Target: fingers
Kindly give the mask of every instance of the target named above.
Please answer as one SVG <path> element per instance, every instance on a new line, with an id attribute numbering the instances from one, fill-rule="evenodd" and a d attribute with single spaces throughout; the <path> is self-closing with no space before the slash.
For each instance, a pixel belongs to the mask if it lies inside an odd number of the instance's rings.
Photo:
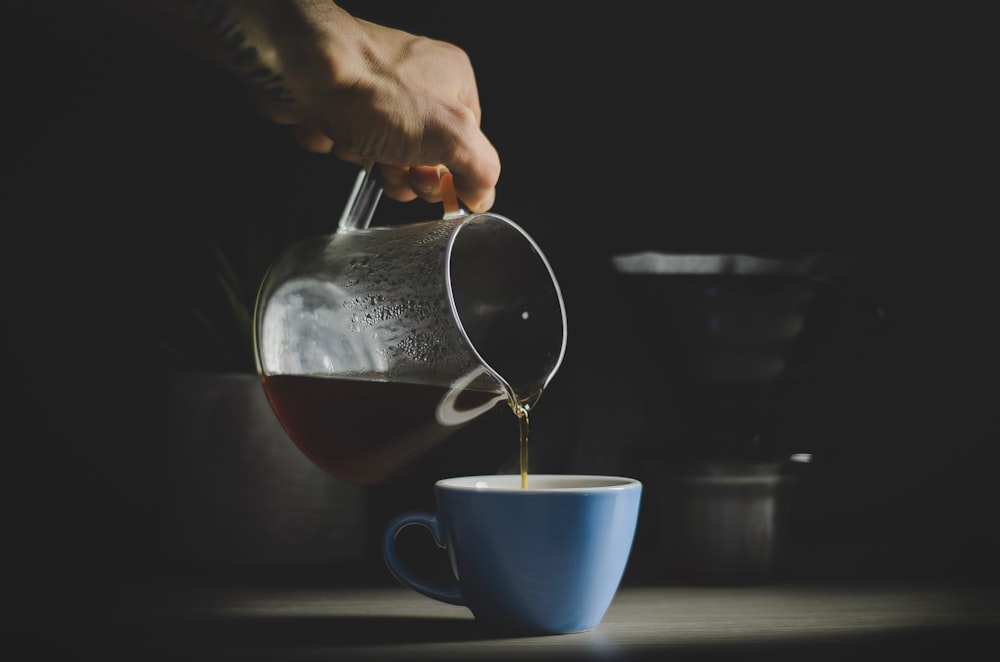
<path id="1" fill-rule="evenodd" d="M 419 198 L 430 203 L 442 203 L 441 175 L 451 170 L 442 166 L 419 166 L 407 168 L 384 166 L 380 167 L 380 179 L 384 194 L 391 199 L 402 202 L 406 202 Z M 484 212 L 491 208 L 495 200 L 495 188 L 487 175 L 487 185 L 470 188 L 459 189 L 456 176 L 452 172 L 455 189 L 468 212 Z M 474 192 L 462 194 L 462 190 Z"/>
<path id="2" fill-rule="evenodd" d="M 500 171 L 500 160 L 495 148 L 480 132 L 474 138 L 474 148 L 466 151 L 471 155 L 465 158 L 456 157 L 451 163 L 443 165 L 425 165 L 409 167 L 380 165 L 383 193 L 391 199 L 401 202 L 408 202 L 420 198 L 431 203 L 441 203 L 440 172 L 451 172 L 456 192 L 464 207 L 471 212 L 483 212 L 491 209 L 495 202 L 495 187 Z M 279 123 L 290 124 L 295 142 L 309 152 L 321 154 L 331 153 L 339 159 L 361 165 L 367 160 L 355 152 L 340 148 L 322 131 L 304 123 L 297 123 L 294 117 L 277 113 L 273 108 L 268 108 L 267 119 Z"/>
<path id="3" fill-rule="evenodd" d="M 380 180 L 385 196 L 400 202 L 407 202 L 419 198 L 430 203 L 438 203 L 442 201 L 442 195 L 440 183 L 441 172 L 447 171 L 438 166 L 397 167 L 380 165 Z"/>
<path id="4" fill-rule="evenodd" d="M 389 198 L 401 202 L 410 202 L 418 197 L 422 197 L 430 202 L 434 202 L 433 197 L 433 191 L 422 190 L 423 195 L 419 196 L 417 190 L 411 185 L 409 175 L 410 168 L 384 166 L 380 167 L 380 182 L 382 186 L 384 195 Z M 423 197 L 430 194 L 430 197 Z"/>
<path id="5" fill-rule="evenodd" d="M 494 205 L 496 195 L 495 186 L 500 174 L 500 159 L 495 149 L 484 139 L 485 145 L 479 151 L 474 160 L 468 163 L 449 164 L 448 169 L 452 174 L 456 192 L 468 210 L 472 212 L 486 212 Z"/>
<path id="6" fill-rule="evenodd" d="M 380 179 L 384 193 L 388 198 L 401 202 L 410 202 L 418 197 L 430 203 L 442 202 L 440 179 L 441 172 L 451 172 L 456 192 L 464 207 L 471 212 L 484 212 L 492 208 L 496 197 L 495 185 L 499 177 L 500 167 L 499 158 L 494 148 L 487 141 L 485 153 L 473 163 L 448 166 L 421 166 L 405 167 L 380 165 Z M 329 137 L 322 132 L 304 124 L 295 124 L 292 129 L 295 142 L 307 151 L 320 154 L 331 153 L 339 159 L 362 166 L 367 160 L 355 152 L 339 149 Z"/>
<path id="7" fill-rule="evenodd" d="M 495 149 L 483 136 L 480 142 L 480 149 L 474 158 L 465 162 L 458 160 L 454 162 L 436 166 L 393 167 L 381 165 L 383 192 L 391 199 L 406 202 L 418 197 L 430 203 L 442 202 L 440 179 L 441 173 L 448 172 L 452 174 L 455 190 L 465 209 L 473 213 L 489 211 L 495 203 L 496 192 L 495 188 L 500 172 L 500 159 Z"/>
<path id="8" fill-rule="evenodd" d="M 465 123 L 456 129 L 451 140 L 441 140 L 442 144 L 451 146 L 450 150 L 443 156 L 444 165 L 447 171 L 451 173 L 455 191 L 466 209 L 471 212 L 484 212 L 493 207 L 496 194 L 495 187 L 500 176 L 501 166 L 498 152 L 479 127 L 479 122 L 470 115 L 465 115 Z"/>
<path id="9" fill-rule="evenodd" d="M 420 166 L 408 168 L 408 183 L 411 188 L 416 194 L 427 202 L 436 203 L 441 202 L 442 198 L 442 194 L 440 184 L 440 178 L 444 169 L 437 166 Z"/>

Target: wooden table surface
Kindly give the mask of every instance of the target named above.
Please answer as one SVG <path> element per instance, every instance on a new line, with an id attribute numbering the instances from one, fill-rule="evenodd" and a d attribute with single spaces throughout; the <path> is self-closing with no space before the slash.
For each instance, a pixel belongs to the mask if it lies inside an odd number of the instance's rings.
<path id="1" fill-rule="evenodd" d="M 894 659 L 1000 659 L 1000 589 L 936 584 L 921 585 L 869 582 L 845 584 L 787 584 L 756 586 L 622 586 L 598 628 L 586 633 L 537 637 L 500 637 L 479 628 L 466 608 L 439 603 L 398 586 L 310 588 L 130 586 L 88 608 L 88 595 L 78 595 L 34 626 L 34 647 L 56 653 L 93 653 L 103 660 L 491 660 L 784 659 L 821 660 Z"/>

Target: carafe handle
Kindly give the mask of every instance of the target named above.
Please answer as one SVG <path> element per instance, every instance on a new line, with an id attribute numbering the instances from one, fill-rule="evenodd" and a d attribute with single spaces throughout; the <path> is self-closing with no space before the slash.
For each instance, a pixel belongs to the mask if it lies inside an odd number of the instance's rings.
<path id="1" fill-rule="evenodd" d="M 374 170 L 374 164 L 369 162 L 358 174 L 354 187 L 338 223 L 337 231 L 340 232 L 367 228 L 371 221 L 374 211 L 383 191 Z"/>

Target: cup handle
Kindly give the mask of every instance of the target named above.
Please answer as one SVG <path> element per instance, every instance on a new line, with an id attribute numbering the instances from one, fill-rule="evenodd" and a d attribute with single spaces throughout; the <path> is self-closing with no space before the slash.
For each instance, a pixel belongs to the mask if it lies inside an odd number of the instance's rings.
<path id="1" fill-rule="evenodd" d="M 415 525 L 422 526 L 428 529 L 439 548 L 446 548 L 440 522 L 435 514 L 423 512 L 411 512 L 398 515 L 388 523 L 383 536 L 383 556 L 388 569 L 400 583 L 428 597 L 450 604 L 464 606 L 465 602 L 457 581 L 446 584 L 426 581 L 416 576 L 405 567 L 397 553 L 396 544 L 397 535 L 405 526 Z"/>

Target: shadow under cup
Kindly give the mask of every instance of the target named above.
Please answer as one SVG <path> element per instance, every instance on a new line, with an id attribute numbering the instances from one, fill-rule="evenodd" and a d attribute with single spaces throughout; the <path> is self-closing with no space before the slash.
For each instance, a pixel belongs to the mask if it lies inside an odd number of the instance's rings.
<path id="1" fill-rule="evenodd" d="M 522 488 L 520 474 L 449 478 L 436 482 L 437 513 L 409 512 L 396 516 L 384 529 L 383 552 L 387 568 L 403 585 L 436 600 L 469 608 L 477 622 L 491 629 L 528 634 L 550 634 L 586 631 L 597 627 L 616 593 L 628 561 L 636 529 L 642 486 L 638 480 L 618 476 L 531 475 L 528 489 Z M 425 579 L 402 558 L 395 540 L 402 529 L 413 524 L 428 529 L 437 545 L 448 551 L 455 580 L 449 583 Z"/>

